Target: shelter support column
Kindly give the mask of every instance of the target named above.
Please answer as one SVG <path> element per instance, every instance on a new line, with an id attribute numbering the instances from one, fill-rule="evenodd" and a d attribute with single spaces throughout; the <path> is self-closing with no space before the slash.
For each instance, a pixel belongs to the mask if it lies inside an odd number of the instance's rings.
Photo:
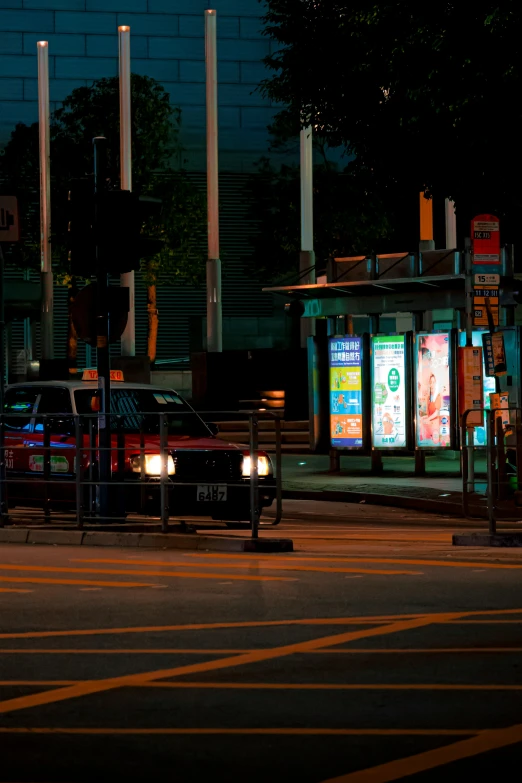
<path id="1" fill-rule="evenodd" d="M 414 453 L 415 455 L 415 460 L 414 475 L 419 476 L 423 476 L 426 474 L 425 461 L 425 454 L 421 449 L 416 449 Z M 413 327 L 415 332 L 423 331 L 424 325 L 424 311 L 412 312 L 413 320 Z"/>

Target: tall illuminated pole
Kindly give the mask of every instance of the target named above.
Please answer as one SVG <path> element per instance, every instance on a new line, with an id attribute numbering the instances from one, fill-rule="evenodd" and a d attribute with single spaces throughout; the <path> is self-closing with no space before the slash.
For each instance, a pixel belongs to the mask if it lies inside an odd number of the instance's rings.
<path id="1" fill-rule="evenodd" d="M 218 176 L 218 123 L 217 100 L 217 56 L 216 33 L 216 10 L 205 10 L 206 99 L 207 145 L 207 200 L 208 222 L 208 256 L 206 273 L 207 293 L 207 351 L 212 352 L 222 352 L 222 313 L 221 290 L 221 262 L 219 256 L 219 199 Z"/>
<path id="2" fill-rule="evenodd" d="M 313 165 L 312 126 L 310 125 L 300 131 L 300 172 L 301 194 L 301 241 L 300 264 L 300 285 L 314 284 L 316 280 L 315 263 L 313 221 Z M 315 333 L 315 324 L 313 319 L 306 318 L 301 320 L 301 346 L 306 348 L 306 339 Z"/>
<path id="3" fill-rule="evenodd" d="M 46 361 L 54 358 L 53 339 L 53 280 L 50 237 L 51 227 L 50 166 L 49 92 L 48 41 L 38 41 L 37 45 L 38 73 L 39 136 L 40 188 L 40 243 L 42 299 L 41 316 L 41 360 Z"/>
<path id="4" fill-rule="evenodd" d="M 120 177 L 122 190 L 132 190 L 131 111 L 131 79 L 130 56 L 130 26 L 118 26 L 119 46 L 119 87 L 120 109 Z M 123 356 L 135 356 L 135 281 L 134 270 L 120 275 L 120 286 L 129 288 L 129 310 L 127 324 L 121 338 L 121 351 Z"/>
<path id="5" fill-rule="evenodd" d="M 448 249 L 457 249 L 457 235 L 456 222 L 455 203 L 450 199 L 446 198 L 445 203 L 445 214 L 446 236 L 446 243 L 445 247 Z"/>

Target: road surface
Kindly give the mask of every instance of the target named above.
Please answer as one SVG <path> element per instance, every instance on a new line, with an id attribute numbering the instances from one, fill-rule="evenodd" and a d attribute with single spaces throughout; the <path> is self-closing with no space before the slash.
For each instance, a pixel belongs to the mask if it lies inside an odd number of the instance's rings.
<path id="1" fill-rule="evenodd" d="M 5 783 L 85 783 L 97 780 L 165 780 L 188 783 L 205 780 L 258 783 L 380 782 L 405 779 L 420 781 L 502 779 L 522 762 L 522 556 L 513 551 L 451 549 L 450 538 L 459 521 L 381 508 L 341 509 L 332 504 L 287 505 L 287 519 L 279 532 L 294 536 L 297 552 L 284 555 L 264 555 L 7 545 L 0 547 L 0 782 Z"/>

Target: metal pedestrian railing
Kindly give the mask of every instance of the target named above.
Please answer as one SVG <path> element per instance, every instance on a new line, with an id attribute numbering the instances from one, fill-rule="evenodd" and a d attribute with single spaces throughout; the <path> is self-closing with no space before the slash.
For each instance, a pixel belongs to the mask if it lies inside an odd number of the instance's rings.
<path id="1" fill-rule="evenodd" d="M 234 526 L 236 522 L 249 523 L 251 538 L 258 538 L 261 511 L 271 497 L 275 501 L 276 513 L 271 525 L 278 525 L 282 516 L 282 478 L 281 419 L 274 412 L 201 412 L 185 411 L 162 413 L 126 411 L 104 416 L 100 413 L 78 414 L 10 413 L 0 415 L 0 526 L 28 521 L 38 523 L 75 525 L 80 530 L 87 524 L 124 523 L 130 514 L 159 521 L 163 534 L 173 530 L 172 522 L 209 515 L 218 522 L 221 512 L 224 521 Z M 227 444 L 207 433 L 203 423 L 224 420 L 248 421 L 248 442 L 243 445 Z M 259 452 L 259 420 L 274 419 L 275 460 L 268 463 Z M 100 429 L 110 426 L 111 446 L 100 448 Z M 109 458 L 103 461 L 103 452 L 109 452 Z"/>
<path id="2" fill-rule="evenodd" d="M 487 410 L 481 409 L 486 421 L 486 476 L 477 476 L 475 459 L 478 452 L 484 453 L 484 447 L 478 449 L 474 444 L 473 427 L 469 425 L 470 416 L 477 412 L 469 410 L 463 414 L 461 426 L 462 461 L 462 492 L 463 512 L 468 519 L 483 519 L 485 515 L 480 513 L 480 501 L 485 500 L 489 532 L 495 534 L 498 521 L 519 521 L 522 517 L 522 409 L 514 406 Z M 478 488 L 483 488 L 483 493 L 478 492 Z"/>

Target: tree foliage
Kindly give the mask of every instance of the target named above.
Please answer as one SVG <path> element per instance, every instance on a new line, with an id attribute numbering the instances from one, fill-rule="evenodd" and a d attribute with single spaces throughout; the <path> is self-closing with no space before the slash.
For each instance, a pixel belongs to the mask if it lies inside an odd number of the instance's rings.
<path id="1" fill-rule="evenodd" d="M 274 73 L 262 86 L 266 94 L 284 106 L 275 123 L 276 131 L 284 134 L 291 125 L 311 123 L 330 145 L 343 145 L 355 158 L 355 165 L 371 173 L 374 191 L 418 191 L 425 188 L 435 195 L 455 198 L 458 213 L 468 218 L 472 210 L 497 212 L 513 221 L 521 206 L 518 176 L 522 162 L 518 137 L 521 117 L 520 88 L 520 53 L 522 6 L 513 0 L 496 3 L 479 0 L 470 5 L 452 2 L 391 2 L 379 3 L 333 0 L 267 0 L 266 33 L 275 42 L 277 50 L 265 60 Z"/>
<path id="2" fill-rule="evenodd" d="M 155 233 L 162 235 L 166 240 L 161 253 L 142 266 L 146 281 L 179 278 L 197 282 L 202 278 L 204 257 L 198 250 L 199 234 L 204 227 L 205 206 L 204 199 L 182 168 L 182 149 L 179 136 L 181 119 L 180 110 L 171 106 L 168 92 L 152 78 L 133 74 L 131 78 L 132 132 L 132 163 L 133 189 L 142 195 L 163 199 L 163 211 L 160 225 L 146 226 Z M 91 86 L 76 88 L 51 116 L 52 246 L 55 269 L 65 277 L 68 272 L 66 242 L 66 198 L 71 180 L 93 176 L 93 138 L 98 135 L 107 137 L 109 187 L 120 188 L 120 164 L 119 81 L 115 77 L 95 81 Z M 24 222 L 24 242 L 12 248 L 11 260 L 23 267 L 39 267 L 39 172 L 38 125 L 18 124 L 14 130 L 1 161 L 1 171 L 6 187 L 18 195 Z"/>
<path id="3" fill-rule="evenodd" d="M 325 269 L 328 258 L 362 254 L 378 248 L 382 250 L 386 241 L 393 232 L 382 201 L 368 194 L 364 195 L 364 171 L 353 172 L 352 163 L 342 168 L 330 162 L 325 155 L 321 162 L 314 165 L 313 177 L 314 207 L 314 244 L 317 270 Z M 250 179 L 258 231 L 253 239 L 255 248 L 252 260 L 256 270 L 273 281 L 298 269 L 300 245 L 300 173 L 298 165 L 274 166 L 267 157 L 258 162 L 258 173 Z"/>

